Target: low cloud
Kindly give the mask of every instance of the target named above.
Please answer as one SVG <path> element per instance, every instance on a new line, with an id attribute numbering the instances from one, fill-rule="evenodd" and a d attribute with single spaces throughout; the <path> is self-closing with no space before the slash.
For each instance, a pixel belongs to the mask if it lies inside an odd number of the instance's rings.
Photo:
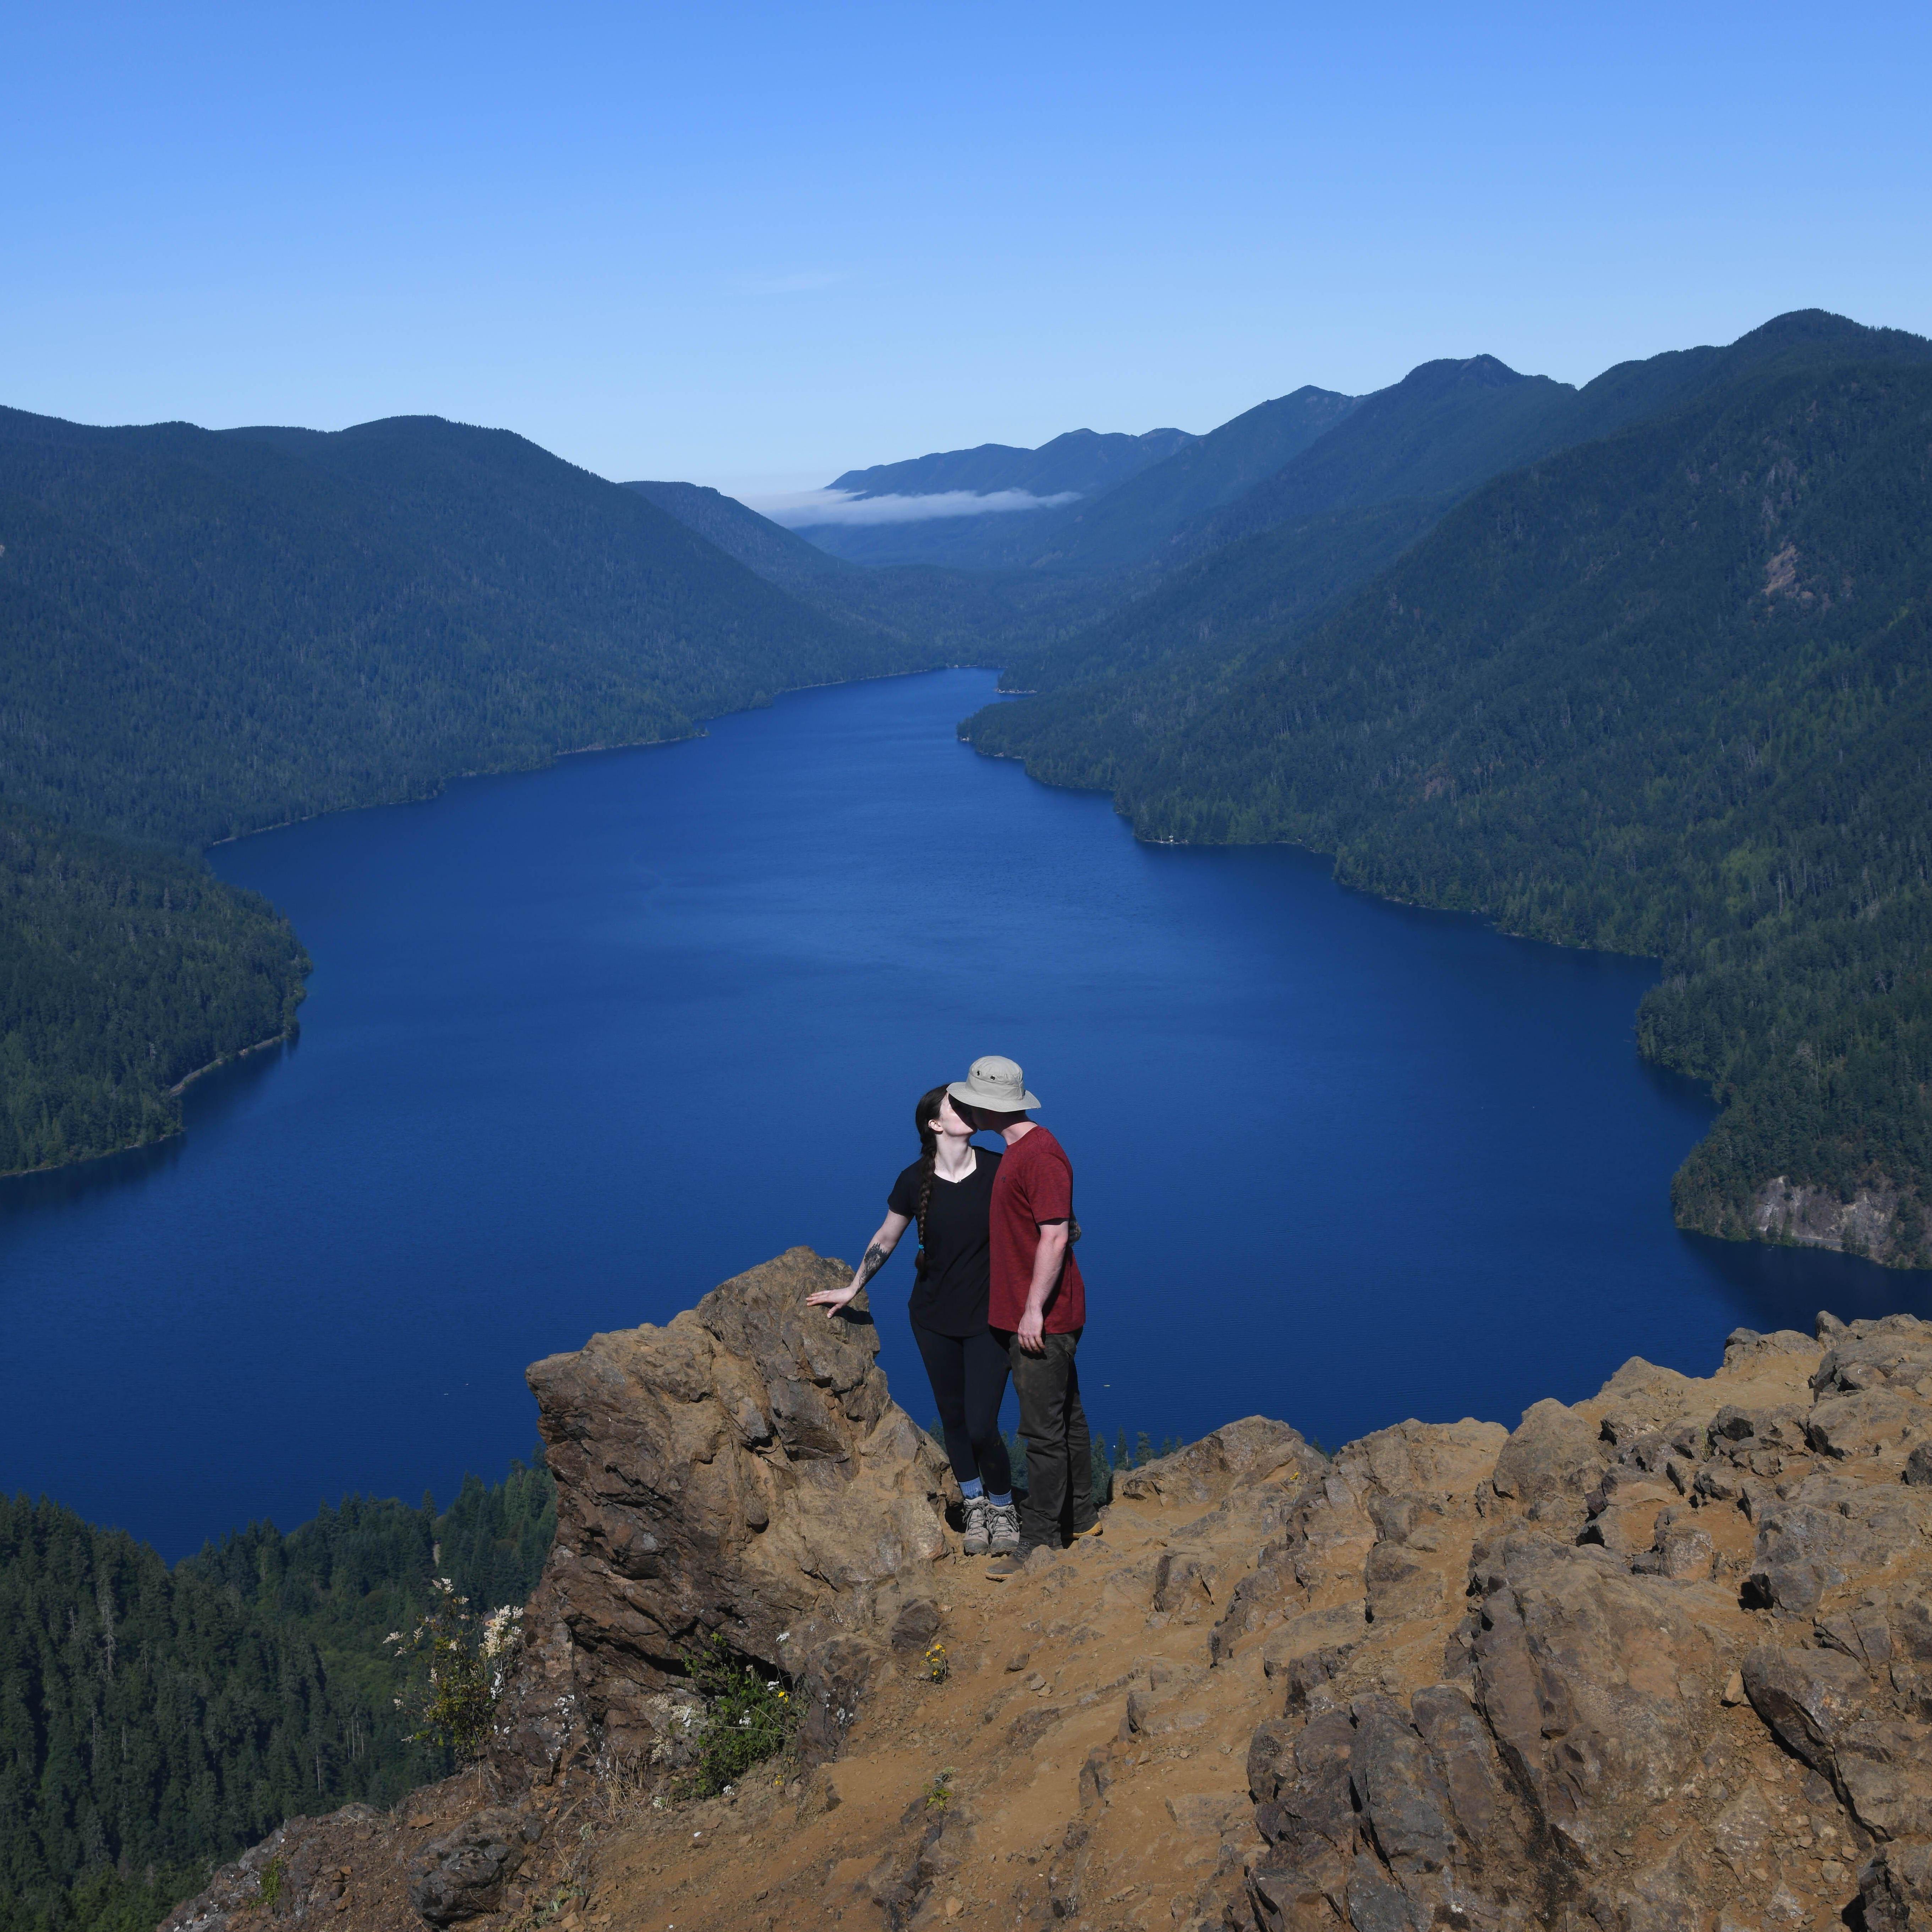
<path id="1" fill-rule="evenodd" d="M 833 524 L 858 525 L 892 524 L 1030 511 L 1058 506 L 1077 500 L 1080 492 L 1065 492 L 1041 497 L 1016 489 L 983 494 L 958 490 L 924 494 L 862 496 L 850 492 L 818 490 L 745 500 L 749 506 L 770 520 L 790 528 Z"/>

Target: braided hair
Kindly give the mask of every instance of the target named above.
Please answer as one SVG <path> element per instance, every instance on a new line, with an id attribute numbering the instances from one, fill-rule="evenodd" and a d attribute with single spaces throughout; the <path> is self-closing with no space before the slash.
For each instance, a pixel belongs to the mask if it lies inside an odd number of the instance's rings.
<path id="1" fill-rule="evenodd" d="M 948 1088 L 942 1084 L 922 1094 L 916 1106 L 915 1126 L 921 1142 L 920 1180 L 916 1217 L 920 1246 L 915 1264 L 916 1270 L 922 1274 L 926 1267 L 926 1220 L 934 1185 L 938 1138 L 930 1124 L 937 1116 L 948 1094 Z"/>

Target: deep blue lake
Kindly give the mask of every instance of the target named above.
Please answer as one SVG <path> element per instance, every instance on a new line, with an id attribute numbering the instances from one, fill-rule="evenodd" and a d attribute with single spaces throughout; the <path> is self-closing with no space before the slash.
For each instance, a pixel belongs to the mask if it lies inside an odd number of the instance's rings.
<path id="1" fill-rule="evenodd" d="M 41 1492 L 179 1554 L 254 1517 L 292 1525 L 350 1490 L 447 1499 L 466 1469 L 494 1477 L 536 1438 L 524 1365 L 603 1329 L 667 1319 L 722 1279 L 796 1243 L 856 1257 L 914 1141 L 913 1100 L 988 1051 L 1018 1058 L 1076 1164 L 1090 1312 L 1082 1378 L 1096 1427 L 1184 1436 L 1260 1410 L 1331 1444 L 1403 1417 L 1516 1418 L 1534 1399 L 1584 1396 L 1632 1354 L 1708 1373 L 1728 1331 L 1926 1305 L 1928 1281 L 1832 1256 L 1739 1247 L 1680 1235 L 1670 1219 L 1668 1179 L 1709 1118 L 1697 1092 L 1638 1063 L 1632 1021 L 1652 967 L 1504 938 L 1471 920 L 1398 908 L 1338 889 L 1323 862 L 1284 850 L 1191 850 L 1140 846 L 1102 798 L 1048 789 L 956 742 L 954 722 L 991 696 L 990 674 L 954 672 L 800 694 L 679 746 L 571 758 L 543 772 L 460 783 L 429 803 L 335 816 L 218 849 L 217 869 L 287 910 L 316 960 L 300 1040 L 191 1089 L 187 1136 L 162 1148 L 0 1186 L 0 1310 L 13 1357 L 0 1423 L 0 1489 Z M 908 1252 L 874 1289 L 892 1386 L 921 1422 L 933 1412 L 904 1322 Z"/>

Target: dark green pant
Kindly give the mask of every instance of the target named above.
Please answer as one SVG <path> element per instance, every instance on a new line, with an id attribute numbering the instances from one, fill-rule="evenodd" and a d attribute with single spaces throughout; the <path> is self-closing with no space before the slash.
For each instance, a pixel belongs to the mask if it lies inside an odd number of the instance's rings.
<path id="1" fill-rule="evenodd" d="M 1091 1527 L 1098 1519 L 1091 1492 L 1091 1440 L 1089 1426 L 1080 1401 L 1076 1356 L 1080 1331 L 1044 1335 L 1045 1353 L 1032 1354 L 1022 1349 L 1016 1335 L 1009 1339 L 1009 1354 L 1019 1410 L 1019 1429 L 1026 1450 L 1028 1498 L 1022 1516 L 1022 1536 L 1026 1544 L 1062 1548 L 1073 1534 Z"/>

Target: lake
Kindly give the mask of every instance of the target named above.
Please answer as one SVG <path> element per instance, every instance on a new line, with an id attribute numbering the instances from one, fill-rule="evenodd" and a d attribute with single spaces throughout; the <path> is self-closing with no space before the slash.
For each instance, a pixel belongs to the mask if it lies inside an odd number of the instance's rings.
<path id="1" fill-rule="evenodd" d="M 800 694 L 676 746 L 572 758 L 542 772 L 460 782 L 433 801 L 310 821 L 217 850 L 216 868 L 286 909 L 316 960 L 299 1042 L 215 1074 L 190 1090 L 187 1135 L 161 1148 L 0 1186 L 0 1300 L 14 1359 L 0 1432 L 0 1487 L 41 1493 L 181 1554 L 254 1517 L 292 1525 L 348 1490 L 448 1498 L 466 1469 L 494 1478 L 536 1439 L 524 1365 L 604 1329 L 666 1320 L 719 1280 L 796 1243 L 856 1257 L 915 1145 L 909 1117 L 919 1092 L 994 1051 L 1020 1060 L 1076 1165 L 1090 1313 L 1082 1378 L 1096 1428 L 1186 1437 L 1254 1411 L 1286 1418 L 1328 1445 L 1405 1417 L 1516 1418 L 1538 1397 L 1580 1398 L 1631 1355 L 1708 1373 L 1728 1331 L 1926 1306 L 1928 1281 L 1841 1258 L 1689 1238 L 1671 1225 L 1668 1179 L 1710 1117 L 1700 1094 L 1638 1063 L 1632 1019 L 1652 967 L 1506 938 L 1469 919 L 1392 906 L 1336 887 L 1324 862 L 1287 850 L 1192 850 L 1138 845 L 1103 798 L 1048 789 L 957 742 L 954 722 L 990 698 L 992 675 L 962 670 Z M 904 1322 L 910 1243 L 873 1290 L 893 1389 L 922 1423 L 934 1413 Z"/>

